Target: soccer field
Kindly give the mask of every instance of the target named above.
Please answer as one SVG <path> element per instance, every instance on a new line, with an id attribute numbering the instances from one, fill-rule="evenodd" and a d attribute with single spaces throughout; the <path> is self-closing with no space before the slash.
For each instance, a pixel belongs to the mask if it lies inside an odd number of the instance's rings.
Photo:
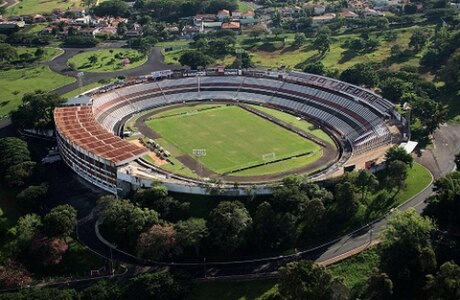
<path id="1" fill-rule="evenodd" d="M 160 117 L 154 118 L 145 123 L 163 138 L 167 142 L 164 146 L 167 150 L 170 143 L 175 149 L 171 152 L 176 156 L 187 154 L 193 157 L 193 149 L 206 149 L 206 156 L 200 157 L 199 161 L 207 168 L 216 173 L 221 174 L 263 163 L 308 153 L 320 158 L 321 147 L 315 143 L 239 107 L 222 105 L 213 107 L 197 105 L 185 111 L 183 107 L 169 110 Z M 273 173 L 267 170 L 267 165 L 261 169 L 262 173 Z M 280 164 L 274 163 L 275 168 Z"/>

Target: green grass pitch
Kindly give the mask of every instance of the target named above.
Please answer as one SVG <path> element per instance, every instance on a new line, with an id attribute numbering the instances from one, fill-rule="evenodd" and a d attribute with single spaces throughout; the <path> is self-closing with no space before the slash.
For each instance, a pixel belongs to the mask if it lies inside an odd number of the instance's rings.
<path id="1" fill-rule="evenodd" d="M 210 109 L 198 111 L 202 106 L 198 105 L 193 107 L 188 113 L 174 116 L 175 109 L 168 110 L 169 117 L 150 119 L 146 124 L 156 132 L 160 134 L 162 138 L 181 152 L 193 156 L 193 149 L 206 149 L 206 156 L 199 158 L 200 162 L 209 169 L 220 174 L 264 162 L 263 154 L 275 153 L 275 157 L 269 160 L 275 160 L 289 157 L 309 152 L 315 154 L 316 159 L 320 157 L 321 149 L 319 145 L 277 125 L 236 106 L 222 106 Z M 262 174 L 272 173 L 274 170 L 267 170 L 267 165 L 260 169 Z M 177 108 L 178 112 L 184 112 L 184 108 Z M 273 167 L 282 166 L 275 163 Z M 181 153 L 174 151 L 176 156 Z M 301 163 L 296 167 L 302 167 Z M 251 175 L 257 175 L 257 172 Z"/>

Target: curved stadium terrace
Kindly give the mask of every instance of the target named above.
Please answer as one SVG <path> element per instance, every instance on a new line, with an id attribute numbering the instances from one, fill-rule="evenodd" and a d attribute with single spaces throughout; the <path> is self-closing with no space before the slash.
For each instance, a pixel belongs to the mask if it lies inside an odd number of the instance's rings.
<path id="1" fill-rule="evenodd" d="M 195 193 L 206 193 L 206 185 L 217 185 L 209 181 L 170 173 L 142 159 L 149 151 L 144 146 L 134 144 L 121 138 L 125 122 L 134 115 L 156 108 L 186 103 L 202 103 L 214 101 L 239 105 L 244 103 L 276 108 L 306 119 L 328 132 L 334 140 L 339 150 L 334 160 L 308 175 L 313 180 L 319 180 L 342 173 L 346 166 L 368 167 L 377 161 L 391 144 L 401 141 L 406 122 L 395 109 L 393 104 L 369 90 L 326 77 L 298 72 L 276 72 L 261 70 L 217 70 L 175 72 L 171 71 L 160 71 L 119 84 L 110 85 L 89 92 L 82 96 L 69 100 L 66 105 L 56 108 L 54 113 L 59 150 L 63 160 L 81 177 L 107 191 L 115 193 L 150 185 L 153 179 L 160 180 L 172 191 Z M 217 186 L 229 194 L 237 195 L 245 193 L 244 185 L 254 186 L 254 182 L 241 182 L 241 186 L 225 181 Z M 257 193 L 268 193 L 275 180 L 257 181 Z"/>

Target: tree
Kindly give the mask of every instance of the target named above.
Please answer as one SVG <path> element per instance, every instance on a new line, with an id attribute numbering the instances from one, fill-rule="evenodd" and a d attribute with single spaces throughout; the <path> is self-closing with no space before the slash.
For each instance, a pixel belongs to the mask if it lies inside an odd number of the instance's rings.
<path id="1" fill-rule="evenodd" d="M 411 36 L 410 39 L 409 43 L 409 47 L 414 49 L 417 52 L 421 51 L 421 50 L 424 46 L 428 40 L 430 35 L 426 30 L 422 29 L 416 29 Z"/>
<path id="2" fill-rule="evenodd" d="M 330 34 L 329 34 L 326 32 L 319 32 L 316 36 L 316 37 L 313 43 L 313 47 L 317 50 L 320 55 L 323 56 L 329 51 L 330 51 Z"/>
<path id="3" fill-rule="evenodd" d="M 151 203 L 158 200 L 165 198 L 168 196 L 168 191 L 167 187 L 161 184 L 157 184 L 155 183 L 149 188 L 142 188 L 137 190 L 134 196 L 134 201 L 139 204 L 143 206 L 150 206 Z"/>
<path id="4" fill-rule="evenodd" d="M 31 161 L 25 161 L 9 167 L 6 171 L 5 178 L 5 182 L 11 187 L 20 187 L 25 185 L 28 179 L 32 176 L 36 166 L 36 163 Z"/>
<path id="5" fill-rule="evenodd" d="M 237 56 L 231 66 L 231 67 L 236 68 L 250 68 L 254 66 L 254 62 L 253 64 L 250 54 L 248 52 L 244 51 L 244 52 L 237 54 Z"/>
<path id="6" fill-rule="evenodd" d="M 359 206 L 354 190 L 353 184 L 349 181 L 344 181 L 344 182 L 336 184 L 334 197 L 337 204 L 336 210 L 336 214 L 339 220 L 343 221 L 353 217 L 357 211 Z"/>
<path id="7" fill-rule="evenodd" d="M 428 204 L 423 213 L 430 217 L 442 228 L 456 231 L 460 226 L 460 221 L 458 217 L 460 213 L 460 171 L 456 171 L 436 180 L 433 189 L 436 193 L 428 198 Z"/>
<path id="8" fill-rule="evenodd" d="M 344 299 L 342 295 L 336 295 L 334 292 L 334 280 L 332 275 L 327 271 L 325 267 L 315 264 L 311 261 L 302 260 L 300 261 L 288 263 L 285 267 L 281 267 L 278 272 L 279 278 L 279 293 L 282 299 L 290 300 L 305 299 L 329 300 L 334 299 Z"/>
<path id="9" fill-rule="evenodd" d="M 0 267 L 0 288 L 5 289 L 10 289 L 21 288 L 26 286 L 32 283 L 32 279 L 30 274 L 24 266 L 17 262 L 10 260 L 5 260 Z"/>
<path id="10" fill-rule="evenodd" d="M 28 93 L 23 96 L 21 104 L 17 110 L 13 112 L 11 116 L 13 124 L 20 129 L 30 128 L 43 129 L 54 128 L 54 121 L 53 114 L 54 108 L 62 104 L 66 100 L 54 93 L 50 93 L 40 90 L 38 90 L 33 93 Z"/>
<path id="11" fill-rule="evenodd" d="M 389 276 L 395 285 L 395 291 L 399 290 L 406 285 L 409 286 L 418 284 L 424 280 L 424 275 L 430 272 L 434 269 L 433 262 L 434 253 L 431 247 L 430 238 L 435 228 L 431 220 L 428 218 L 418 215 L 415 209 L 411 208 L 406 211 L 399 212 L 388 221 L 388 226 L 384 232 L 381 246 L 380 269 Z"/>
<path id="12" fill-rule="evenodd" d="M 68 246 L 66 242 L 57 238 L 48 238 L 47 236 L 37 235 L 31 242 L 30 249 L 30 253 L 33 258 L 33 263 L 38 263 L 43 266 L 48 267 L 46 266 L 58 265 L 62 261 L 62 257 L 68 249 Z"/>
<path id="13" fill-rule="evenodd" d="M 213 243 L 222 251 L 230 253 L 243 245 L 246 241 L 246 236 L 252 224 L 252 219 L 249 213 L 242 203 L 238 201 L 223 201 L 218 204 L 218 206 L 211 211 L 209 217 L 209 223 L 210 233 Z"/>
<path id="14" fill-rule="evenodd" d="M 299 48 L 306 42 L 306 38 L 304 33 L 296 33 L 294 39 L 293 45 L 295 48 Z"/>
<path id="15" fill-rule="evenodd" d="M 41 58 L 45 53 L 45 52 L 42 47 L 37 47 L 36 52 L 35 50 L 34 54 L 36 58 Z"/>
<path id="16" fill-rule="evenodd" d="M 21 191 L 17 196 L 17 200 L 24 209 L 28 211 L 34 211 L 43 210 L 49 186 L 45 182 L 37 186 L 32 185 Z"/>
<path id="17" fill-rule="evenodd" d="M 373 274 L 369 278 L 367 281 L 365 291 L 365 300 L 383 300 L 390 299 L 393 295 L 393 283 L 386 273 L 381 273 L 377 271 L 379 270 L 374 270 Z"/>
<path id="18" fill-rule="evenodd" d="M 309 63 L 305 65 L 303 71 L 309 73 L 320 75 L 325 75 L 325 68 L 323 64 L 319 61 L 320 62 Z"/>
<path id="19" fill-rule="evenodd" d="M 347 82 L 358 85 L 364 85 L 368 87 L 372 87 L 377 85 L 379 80 L 376 72 L 371 64 L 363 63 L 359 63 L 350 68 L 346 69 L 340 76 L 340 79 Z"/>
<path id="20" fill-rule="evenodd" d="M 399 45 L 395 45 L 391 47 L 390 52 L 391 56 L 396 58 L 400 57 L 403 53 L 402 47 Z"/>
<path id="21" fill-rule="evenodd" d="M 396 145 L 387 150 L 387 151 L 385 155 L 385 160 L 387 164 L 388 164 L 394 161 L 399 161 L 403 162 L 410 167 L 412 167 L 413 161 L 413 157 L 403 148 L 397 145 Z"/>
<path id="22" fill-rule="evenodd" d="M 183 53 L 179 59 L 179 61 L 182 65 L 186 65 L 190 67 L 192 69 L 196 69 L 199 67 L 207 68 L 206 67 L 214 62 L 214 59 L 208 55 L 198 51 L 188 51 L 184 53 Z"/>
<path id="23" fill-rule="evenodd" d="M 112 229 L 117 234 L 119 242 L 135 243 L 140 232 L 159 222 L 159 217 L 157 212 L 153 210 L 136 206 L 128 200 L 124 199 L 116 199 L 112 196 L 103 196 L 98 201 L 96 210 L 98 215 L 104 223 L 104 225 Z"/>
<path id="24" fill-rule="evenodd" d="M 449 110 L 447 106 L 440 102 L 425 98 L 420 97 L 416 97 L 416 100 L 413 104 L 412 112 L 415 117 L 420 120 L 420 121 L 425 128 L 428 134 L 432 134 L 435 130 L 439 128 L 440 124 L 446 122 L 448 118 L 448 114 Z"/>
<path id="25" fill-rule="evenodd" d="M 105 300 L 120 299 L 121 297 L 119 289 L 117 285 L 110 282 L 106 280 L 98 280 L 93 284 L 86 288 L 80 292 L 80 300 Z"/>
<path id="26" fill-rule="evenodd" d="M 432 300 L 453 299 L 460 299 L 460 267 L 456 263 L 452 261 L 448 261 L 441 265 L 438 272 L 434 275 L 427 275 L 427 283 L 425 287 L 429 295 L 428 299 Z"/>
<path id="27" fill-rule="evenodd" d="M 44 225 L 44 229 L 47 234 L 52 237 L 66 237 L 70 235 L 74 228 L 77 222 L 77 213 L 76 209 L 71 206 L 67 204 L 65 205 L 59 205 L 52 209 L 49 213 L 44 216 L 43 221 Z"/>
<path id="28" fill-rule="evenodd" d="M 18 138 L 12 137 L 8 137 L 4 138 L 0 138 L 0 176 L 4 176 L 6 170 L 13 166 L 24 162 L 31 161 L 30 151 L 28 150 L 28 146 L 26 142 Z"/>
<path id="29" fill-rule="evenodd" d="M 12 61 L 17 58 L 17 52 L 15 48 L 10 45 L 6 43 L 0 43 L 0 61 L 1 63 L 8 62 Z"/>
<path id="30" fill-rule="evenodd" d="M 154 225 L 145 232 L 141 233 L 139 237 L 138 242 L 137 248 L 139 256 L 152 259 L 159 260 L 167 256 L 180 252 L 177 241 L 176 232 L 174 226 L 170 225 Z"/>
<path id="31" fill-rule="evenodd" d="M 174 225 L 177 235 L 177 240 L 180 245 L 184 247 L 194 247 L 196 254 L 198 256 L 200 247 L 202 240 L 206 238 L 209 234 L 208 229 L 206 225 L 206 220 L 199 218 L 191 218 L 184 221 L 180 221 Z"/>
<path id="32" fill-rule="evenodd" d="M 128 15 L 129 6 L 126 2 L 119 0 L 113 0 L 111 1 L 101 2 L 100 4 L 95 7 L 94 8 L 94 14 L 98 16 L 105 16 L 120 17 L 118 16 L 124 17 Z"/>
<path id="33" fill-rule="evenodd" d="M 388 178 L 388 182 L 391 187 L 397 187 L 396 195 L 404 186 L 408 175 L 408 165 L 401 161 L 398 160 L 390 162 L 387 166 Z"/>
<path id="34" fill-rule="evenodd" d="M 378 185 L 378 180 L 376 176 L 367 170 L 363 169 L 358 172 L 358 174 L 355 179 L 355 184 L 358 188 L 361 193 L 361 202 L 364 202 L 365 198 L 367 198 L 367 195 L 368 191 L 373 189 L 377 187 Z"/>
<path id="35" fill-rule="evenodd" d="M 94 64 L 98 61 L 98 57 L 96 55 L 92 55 L 88 57 L 88 60 L 90 64 Z"/>
<path id="36" fill-rule="evenodd" d="M 381 95 L 385 98 L 395 103 L 400 103 L 402 95 L 410 90 L 414 89 L 413 88 L 412 84 L 408 82 L 398 78 L 392 77 L 390 77 L 380 82 L 379 86 L 382 92 Z"/>
<path id="37" fill-rule="evenodd" d="M 31 240 L 42 230 L 43 226 L 42 222 L 41 217 L 35 214 L 27 214 L 20 217 L 17 222 L 16 228 L 16 237 L 19 244 L 20 248 L 25 249 L 29 245 Z"/>
<path id="38" fill-rule="evenodd" d="M 123 299 L 132 300 L 168 299 L 173 300 L 178 300 L 186 298 L 190 291 L 190 284 L 185 280 L 174 276 L 167 272 L 159 272 L 155 273 L 147 273 L 139 275 L 129 280 L 123 295 Z"/>
<path id="39" fill-rule="evenodd" d="M 460 68 L 460 49 L 458 49 L 451 55 L 441 72 L 441 78 L 445 81 L 446 85 L 446 87 L 449 91 L 456 92 L 460 89 L 460 75 L 458 71 Z"/>

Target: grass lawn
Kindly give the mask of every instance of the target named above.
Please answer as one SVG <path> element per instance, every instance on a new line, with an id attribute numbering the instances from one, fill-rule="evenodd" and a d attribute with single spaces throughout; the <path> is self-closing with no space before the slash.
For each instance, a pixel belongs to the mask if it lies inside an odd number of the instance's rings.
<path id="1" fill-rule="evenodd" d="M 43 29 L 49 25 L 49 23 L 39 23 L 37 24 L 29 25 L 28 27 L 24 29 L 24 32 L 31 34 L 37 34 L 43 30 Z"/>
<path id="2" fill-rule="evenodd" d="M 275 278 L 270 280 L 260 280 L 236 282 L 214 282 L 202 283 L 195 285 L 191 294 L 191 299 L 195 300 L 212 300 L 216 299 L 223 300 L 246 300 L 257 299 L 271 289 L 277 284 Z"/>
<path id="3" fill-rule="evenodd" d="M 62 95 L 61 96 L 65 98 L 70 98 L 75 97 L 84 92 L 90 90 L 104 85 L 116 81 L 116 79 L 110 79 L 110 82 L 103 82 L 105 83 L 96 82 L 85 85 L 80 88 L 74 90 L 69 92 Z"/>
<path id="4" fill-rule="evenodd" d="M 17 4 L 7 10 L 6 14 L 10 16 L 17 15 L 30 15 L 51 12 L 55 9 L 59 9 L 63 11 L 73 7 L 81 7 L 83 3 L 79 0 L 20 0 Z"/>
<path id="5" fill-rule="evenodd" d="M 238 4 L 238 8 L 239 10 L 244 12 L 248 11 L 252 11 L 254 10 L 253 7 L 248 4 L 248 2 L 239 0 L 237 3 Z"/>
<path id="6" fill-rule="evenodd" d="M 159 42 L 154 46 L 163 47 L 172 47 L 185 46 L 189 44 L 191 42 L 189 41 L 185 41 L 177 40 L 175 41 L 167 41 Z"/>
<path id="7" fill-rule="evenodd" d="M 50 91 L 71 83 L 75 81 L 74 77 L 64 76 L 52 71 L 46 66 L 35 66 L 33 67 L 18 69 L 13 69 L 4 71 L 0 71 L 0 85 L 3 89 L 0 89 L 0 117 L 8 114 L 17 107 L 18 107 L 21 102 L 22 96 L 26 93 L 32 92 L 39 89 Z"/>
<path id="8" fill-rule="evenodd" d="M 44 53 L 42 57 L 37 61 L 40 62 L 44 62 L 49 61 L 58 54 L 63 53 L 63 50 L 54 48 L 43 47 Z M 15 47 L 17 51 L 18 56 L 24 53 L 30 53 L 33 57 L 37 48 L 35 47 Z"/>
<path id="9" fill-rule="evenodd" d="M 423 166 L 419 164 L 414 162 L 412 167 L 408 173 L 408 177 L 406 180 L 406 188 L 399 193 L 396 197 L 396 204 L 398 205 L 406 201 L 417 194 L 431 182 L 432 176 L 428 169 Z"/>
<path id="10" fill-rule="evenodd" d="M 183 154 L 192 155 L 194 149 L 207 149 L 206 156 L 199 158 L 201 162 L 208 168 L 217 173 L 224 173 L 239 168 L 264 162 L 262 154 L 275 153 L 276 158 L 271 158 L 270 160 L 278 159 L 308 152 L 320 152 L 320 147 L 316 144 L 295 134 L 236 106 L 222 106 L 217 108 L 158 119 L 150 119 L 146 124 L 159 134 L 182 153 L 170 152 L 174 155 Z M 174 114 L 174 110 L 169 110 L 170 114 Z M 167 147 L 159 141 L 162 146 Z"/>
<path id="11" fill-rule="evenodd" d="M 147 61 L 147 56 L 140 54 L 137 50 L 127 49 L 101 49 L 99 50 L 85 51 L 70 58 L 67 63 L 69 64 L 73 63 L 78 70 L 88 72 L 111 72 L 125 70 L 137 67 L 143 64 Z M 97 57 L 97 61 L 93 64 L 89 62 L 89 57 L 93 56 L 93 55 Z M 126 58 L 127 58 L 132 62 L 124 66 L 120 63 Z"/>

